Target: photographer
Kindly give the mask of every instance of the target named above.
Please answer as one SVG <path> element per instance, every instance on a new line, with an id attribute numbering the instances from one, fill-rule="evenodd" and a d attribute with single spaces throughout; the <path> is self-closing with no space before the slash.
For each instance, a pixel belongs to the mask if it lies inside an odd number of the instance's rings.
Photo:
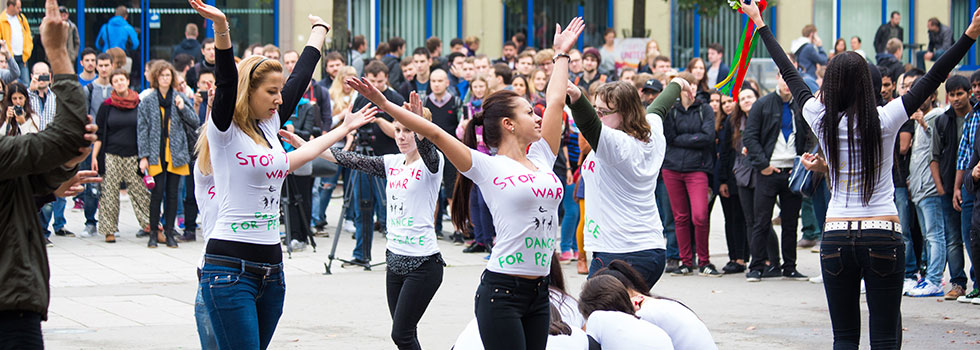
<path id="1" fill-rule="evenodd" d="M 4 95 L 3 101 L 0 105 L 0 110 L 5 111 L 5 117 L 2 126 L 2 135 L 9 136 L 13 136 L 36 133 L 40 130 L 39 120 L 27 102 L 28 90 L 22 84 L 15 82 L 8 87 Z"/>
<path id="2" fill-rule="evenodd" d="M 95 140 L 95 125 L 87 126 L 84 93 L 73 72 L 73 61 L 68 57 L 66 48 L 68 24 L 62 21 L 55 0 L 46 0 L 46 15 L 41 26 L 42 41 L 56 74 L 53 89 L 62 96 L 60 113 L 52 119 L 47 129 L 34 135 L 0 136 L 0 168 L 4 169 L 0 178 L 0 189 L 7 198 L 0 207 L 0 222 L 5 223 L 0 229 L 0 276 L 20 276 L 16 278 L 6 278 L 0 285 L 0 341 L 6 348 L 25 349 L 41 349 L 43 344 L 40 322 L 46 319 L 50 297 L 48 260 L 41 228 L 37 219 L 37 207 L 45 200 L 36 200 L 36 196 L 48 196 L 76 173 L 78 163 L 86 156 L 90 142 Z M 68 192 L 60 191 L 59 195 L 72 195 Z M 85 153 L 80 154 L 80 149 L 85 149 Z"/>
<path id="3" fill-rule="evenodd" d="M 374 229 L 373 214 L 377 211 L 379 223 L 386 223 L 386 209 L 383 204 L 385 196 L 384 187 L 376 179 L 362 172 L 356 172 L 354 183 L 358 184 L 354 191 L 354 198 L 356 205 L 355 214 L 356 238 L 357 242 L 353 254 L 353 263 L 368 263 L 370 259 L 370 247 Z M 397 146 L 394 141 L 394 128 L 391 123 L 392 117 L 386 113 L 379 113 L 373 124 L 358 129 L 355 141 L 355 151 L 359 153 L 378 156 L 399 153 Z M 372 61 L 364 69 L 365 77 L 375 88 L 382 92 L 385 98 L 396 105 L 401 106 L 405 102 L 402 96 L 396 91 L 388 86 L 388 69 L 381 61 Z M 358 110 L 371 102 L 366 97 L 360 95 L 354 101 L 353 110 Z"/>
<path id="4" fill-rule="evenodd" d="M 289 215 L 287 219 L 290 223 L 289 227 L 292 239 L 289 243 L 294 251 L 302 251 L 309 242 L 308 236 L 312 235 L 311 225 L 313 186 L 313 179 L 312 174 L 313 166 L 312 162 L 300 167 L 286 176 L 285 186 L 288 190 L 283 192 L 283 197 L 289 196 L 288 200 L 290 205 Z M 329 104 L 325 106 L 318 105 L 318 101 L 315 97 L 311 100 L 302 98 L 293 117 L 285 125 L 284 129 L 295 134 L 305 140 L 311 140 L 322 134 L 322 127 L 321 108 L 329 108 Z M 311 82 L 307 90 L 320 87 Z M 291 146 L 283 144 L 288 152 L 294 150 Z"/>

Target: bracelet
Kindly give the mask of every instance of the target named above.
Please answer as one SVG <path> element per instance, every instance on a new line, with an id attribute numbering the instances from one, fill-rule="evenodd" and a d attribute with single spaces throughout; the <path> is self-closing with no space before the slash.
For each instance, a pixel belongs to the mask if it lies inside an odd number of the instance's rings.
<path id="1" fill-rule="evenodd" d="M 566 53 L 557 53 L 553 58 L 553 63 L 557 63 L 557 59 L 562 58 L 570 59 L 570 56 Z"/>
<path id="2" fill-rule="evenodd" d="M 222 32 L 214 31 L 214 34 L 220 36 L 227 36 L 230 31 L 230 27 L 228 28 L 226 28 L 226 30 Z"/>
<path id="3" fill-rule="evenodd" d="M 329 32 L 329 28 L 327 25 L 319 23 L 312 25 L 312 28 L 310 29 L 314 29 L 317 27 L 322 27 L 326 30 L 325 31 Z"/>

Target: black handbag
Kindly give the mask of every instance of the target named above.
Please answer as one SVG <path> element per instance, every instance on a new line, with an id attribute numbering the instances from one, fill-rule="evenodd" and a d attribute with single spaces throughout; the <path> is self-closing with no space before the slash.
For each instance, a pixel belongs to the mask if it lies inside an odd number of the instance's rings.
<path id="1" fill-rule="evenodd" d="M 796 156 L 794 160 L 794 165 L 789 178 L 789 188 L 791 192 L 807 197 L 812 197 L 815 193 L 818 186 L 823 179 L 823 176 L 810 170 L 806 169 L 801 160 L 801 156 Z M 819 146 L 817 146 L 809 153 L 815 154 L 819 151 Z"/>

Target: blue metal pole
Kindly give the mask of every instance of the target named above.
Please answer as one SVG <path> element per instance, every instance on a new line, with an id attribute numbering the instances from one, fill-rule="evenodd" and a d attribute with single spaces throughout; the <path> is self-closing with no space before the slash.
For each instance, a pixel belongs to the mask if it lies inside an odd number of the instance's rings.
<path id="1" fill-rule="evenodd" d="M 583 51 L 584 47 L 584 40 L 583 36 L 580 35 L 577 41 L 577 48 L 580 52 Z M 578 11 L 577 15 L 578 17 L 582 17 L 584 20 L 584 6 L 580 5 L 578 7 Z"/>
<path id="2" fill-rule="evenodd" d="M 205 22 L 205 34 L 207 38 L 213 38 L 214 36 L 213 25 L 212 21 L 206 19 Z M 206 3 L 211 6 L 216 6 L 216 1 L 214 0 L 206 0 Z"/>
<path id="3" fill-rule="evenodd" d="M 882 24 L 888 21 L 888 19 L 887 0 L 882 0 L 881 3 L 881 22 Z"/>
<path id="4" fill-rule="evenodd" d="M 771 33 L 772 32 L 774 36 L 778 33 L 777 29 L 778 19 L 777 12 L 778 6 L 767 7 L 770 13 L 769 21 L 766 22 L 770 28 Z M 747 16 L 742 16 L 745 17 L 747 20 Z M 744 22 L 742 24 L 744 27 Z"/>
<path id="5" fill-rule="evenodd" d="M 908 18 L 909 34 L 909 44 L 915 44 L 915 0 L 909 0 L 909 14 Z M 911 64 L 912 58 L 915 52 L 910 45 L 909 47 L 909 54 L 907 59 Z"/>
<path id="6" fill-rule="evenodd" d="M 432 0 L 426 0 L 425 3 L 425 35 L 426 39 L 432 37 L 433 27 L 433 5 Z"/>
<path id="7" fill-rule="evenodd" d="M 701 35 L 700 31 L 701 27 L 701 22 L 699 12 L 699 6 L 696 6 L 694 10 L 693 17 L 693 57 L 700 57 L 700 39 Z"/>
<path id="8" fill-rule="evenodd" d="M 840 36 L 841 38 L 841 22 L 840 18 L 841 8 L 841 0 L 836 0 L 836 7 L 835 16 L 836 30 L 835 37 L 839 38 Z"/>
<path id="9" fill-rule="evenodd" d="M 968 65 L 977 65 L 976 57 L 976 53 L 975 44 L 971 49 L 968 54 Z M 968 14 L 967 23 L 969 23 L 970 14 L 974 12 L 977 6 L 977 0 L 969 0 L 969 7 Z"/>
<path id="10" fill-rule="evenodd" d="M 381 7 L 380 0 L 374 0 L 375 4 L 375 14 L 374 18 L 375 22 L 374 24 L 375 30 L 375 46 L 381 43 L 380 24 L 380 19 Z"/>
<path id="11" fill-rule="evenodd" d="M 534 17 L 533 13 L 534 7 L 534 0 L 527 0 L 526 4 L 527 4 L 526 16 L 527 18 L 527 32 L 526 41 L 528 47 L 535 47 L 535 39 L 534 32 L 535 34 L 534 21 Z"/>
<path id="12" fill-rule="evenodd" d="M 141 20 L 141 33 L 140 60 L 139 67 L 133 67 L 140 71 L 141 86 L 145 89 L 148 83 L 143 73 L 145 64 L 149 56 L 149 0 L 141 0 L 141 12 L 140 16 Z"/>
<path id="13" fill-rule="evenodd" d="M 463 34 L 463 0 L 457 0 L 457 37 L 462 38 Z M 505 8 L 505 14 L 506 12 L 506 6 Z"/>
<path id="14" fill-rule="evenodd" d="M 76 24 L 80 41 L 81 50 L 86 47 L 85 24 L 85 0 L 76 0 Z M 77 71 L 81 72 L 80 56 L 77 62 Z"/>
<path id="15" fill-rule="evenodd" d="M 275 46 L 279 47 L 279 27 L 280 23 L 279 12 L 279 8 L 280 0 L 273 0 L 273 8 L 274 14 L 273 12 L 274 24 L 274 36 L 273 41 Z"/>
<path id="16" fill-rule="evenodd" d="M 614 1 L 608 0 L 607 1 L 607 28 L 613 28 L 614 26 Z"/>

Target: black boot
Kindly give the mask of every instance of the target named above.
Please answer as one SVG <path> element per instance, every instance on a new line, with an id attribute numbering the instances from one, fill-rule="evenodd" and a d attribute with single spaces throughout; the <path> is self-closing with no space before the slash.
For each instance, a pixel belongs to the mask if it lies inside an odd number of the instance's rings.
<path id="1" fill-rule="evenodd" d="M 157 237 L 158 233 L 155 231 L 151 231 L 149 235 L 149 239 L 147 244 L 148 248 L 156 248 L 158 245 L 157 241 Z"/>
<path id="2" fill-rule="evenodd" d="M 195 233 L 196 230 L 184 230 L 184 231 L 183 235 L 179 237 L 179 241 L 186 242 L 191 242 L 196 240 Z"/>
<path id="3" fill-rule="evenodd" d="M 175 237 L 176 233 L 172 230 L 167 230 L 166 233 L 166 246 L 170 248 L 177 248 L 178 244 Z"/>

